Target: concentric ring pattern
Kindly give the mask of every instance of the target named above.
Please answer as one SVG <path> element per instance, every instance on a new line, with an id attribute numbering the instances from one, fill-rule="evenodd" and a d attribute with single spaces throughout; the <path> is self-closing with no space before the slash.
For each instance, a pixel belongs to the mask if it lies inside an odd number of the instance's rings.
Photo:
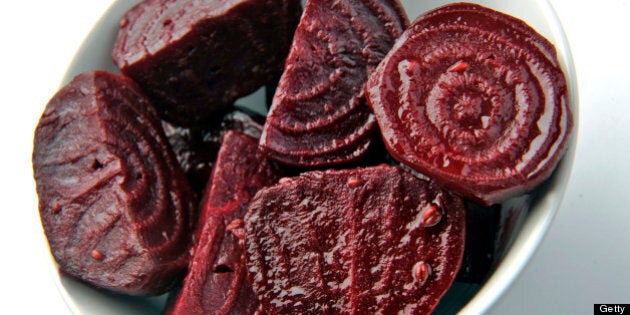
<path id="1" fill-rule="evenodd" d="M 269 112 L 261 140 L 261 146 L 270 157 L 287 164 L 305 167 L 338 165 L 356 160 L 366 153 L 377 128 L 374 117 L 365 103 L 364 87 L 369 74 L 379 63 L 409 22 L 398 0 L 377 1 L 373 0 L 362 0 L 342 1 L 324 0 L 307 2 L 305 10 L 294 36 L 292 46 Z"/>
<path id="2" fill-rule="evenodd" d="M 370 78 L 367 86 L 368 102 L 374 112 L 388 150 L 398 160 L 468 197 L 486 204 L 497 203 L 532 189 L 549 176 L 565 151 L 568 137 L 572 127 L 572 117 L 567 99 L 567 88 L 563 73 L 559 66 L 554 46 L 523 22 L 507 15 L 474 4 L 454 4 L 437 9 L 419 17 L 401 37 Z"/>

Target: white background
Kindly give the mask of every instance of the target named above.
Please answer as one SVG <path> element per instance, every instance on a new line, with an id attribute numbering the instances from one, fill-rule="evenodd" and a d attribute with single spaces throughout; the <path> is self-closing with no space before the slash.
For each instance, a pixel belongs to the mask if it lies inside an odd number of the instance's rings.
<path id="1" fill-rule="evenodd" d="M 577 70 L 580 102 L 578 145 L 573 172 L 564 201 L 543 243 L 521 275 L 490 313 L 495 314 L 593 314 L 593 303 L 630 303 L 630 164 L 627 160 L 630 153 L 630 1 L 613 0 L 587 1 L 551 0 L 563 24 L 570 43 Z M 0 168 L 0 273 L 0 314 L 65 314 L 69 313 L 55 287 L 50 273 L 47 250 L 40 227 L 30 161 L 33 131 L 43 107 L 56 90 L 66 68 L 85 35 L 112 0 L 67 0 L 39 1 L 3 1 L 0 5 Z"/>

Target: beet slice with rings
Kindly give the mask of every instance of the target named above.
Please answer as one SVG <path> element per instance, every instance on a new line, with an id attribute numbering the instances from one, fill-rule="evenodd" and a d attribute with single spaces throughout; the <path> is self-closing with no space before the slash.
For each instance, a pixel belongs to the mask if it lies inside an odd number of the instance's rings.
<path id="1" fill-rule="evenodd" d="M 429 314 L 450 286 L 459 269 L 464 249 L 466 211 L 462 199 L 440 188 L 435 184 L 418 178 L 398 167 L 381 165 L 372 167 L 340 170 L 311 171 L 297 177 L 281 179 L 278 184 L 261 190 L 251 202 L 245 218 L 248 277 L 265 313 L 276 314 Z"/>
<path id="2" fill-rule="evenodd" d="M 79 74 L 52 98 L 46 107 L 35 132 L 33 163 L 41 220 L 53 255 L 64 272 L 95 286 L 116 292 L 134 295 L 159 294 L 166 292 L 174 282 L 184 276 L 188 262 L 195 206 L 190 189 L 164 134 L 157 114 L 149 101 L 132 81 L 125 77 L 101 71 Z"/>
<path id="3" fill-rule="evenodd" d="M 478 5 L 459 3 L 445 6 L 422 15 L 408 28 L 369 79 L 367 89 L 368 101 L 375 114 L 388 150 L 398 160 L 466 197 L 486 205 L 495 204 L 533 189 L 549 177 L 567 148 L 567 142 L 573 125 L 565 78 L 557 59 L 554 46 L 521 20 Z"/>
<path id="4" fill-rule="evenodd" d="M 112 53 L 114 61 L 121 71 L 135 80 L 152 100 L 164 120 L 183 126 L 201 126 L 232 105 L 237 98 L 251 93 L 275 79 L 281 74 L 294 32 L 302 12 L 300 0 L 231 0 L 227 1 L 163 0 L 146 0 L 135 6 L 123 17 Z"/>
<path id="5" fill-rule="evenodd" d="M 276 90 L 260 142 L 262 148 L 270 157 L 286 164 L 301 167 L 319 167 L 343 164 L 358 160 L 366 153 L 377 128 L 374 118 L 365 102 L 364 86 L 369 74 L 386 54 L 409 22 L 399 0 L 354 0 L 344 1 L 322 0 L 318 1 L 307 1 L 304 13 L 297 28 L 283 74 Z"/>
<path id="6" fill-rule="evenodd" d="M 202 205 L 202 212 L 196 232 L 197 243 L 189 270 L 182 287 L 167 309 L 167 314 L 252 314 L 258 309 L 259 303 L 251 287 L 246 280 L 246 260 L 243 245 L 245 234 L 243 223 L 243 218 L 250 200 L 260 188 L 274 184 L 279 177 L 277 169 L 258 150 L 258 139 L 239 132 L 230 130 L 225 132 L 219 154 Z"/>
<path id="7" fill-rule="evenodd" d="M 214 164 L 221 145 L 223 134 L 228 130 L 234 130 L 242 132 L 258 139 L 262 131 L 262 125 L 264 122 L 264 117 L 247 109 L 236 106 L 235 108 L 227 113 L 218 121 L 214 122 L 203 128 L 197 127 L 187 127 L 177 126 L 164 121 L 162 122 L 165 133 L 186 176 L 194 192 L 199 196 L 203 195 L 203 191 L 211 174 L 212 168 Z"/>

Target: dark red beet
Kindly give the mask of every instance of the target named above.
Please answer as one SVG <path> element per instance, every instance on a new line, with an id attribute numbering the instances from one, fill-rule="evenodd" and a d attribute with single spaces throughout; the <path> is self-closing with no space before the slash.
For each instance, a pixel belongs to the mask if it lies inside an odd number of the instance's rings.
<path id="1" fill-rule="evenodd" d="M 158 116 L 150 103 L 131 80 L 122 76 L 98 71 L 80 74 L 54 96 L 48 104 L 35 132 L 33 162 L 41 219 L 53 256 L 66 273 L 100 288 L 134 295 L 163 293 L 184 274 L 188 262 L 194 206 L 192 194 L 163 132 Z"/>
<path id="2" fill-rule="evenodd" d="M 343 1 L 321 0 L 308 2 L 295 34 L 284 72 L 277 87 L 261 140 L 261 146 L 272 158 L 287 164 L 304 167 L 317 167 L 335 165 L 355 161 L 366 153 L 377 128 L 373 116 L 365 103 L 364 86 L 369 74 L 385 55 L 407 24 L 407 18 L 398 0 L 355 0 Z"/>
<path id="3" fill-rule="evenodd" d="M 202 205 L 202 213 L 196 235 L 197 243 L 189 272 L 184 281 L 182 288 L 169 307 L 168 314 L 253 314 L 258 307 L 258 301 L 246 279 L 245 255 L 243 250 L 244 234 L 243 218 L 250 200 L 259 189 L 274 183 L 279 179 L 276 170 L 258 151 L 258 139 L 235 131 L 227 131 L 209 184 Z"/>
<path id="4" fill-rule="evenodd" d="M 245 220 L 248 276 L 264 311 L 273 314 L 397 314 L 429 314 L 451 284 L 459 268 L 464 248 L 465 222 L 465 208 L 462 200 L 430 183 L 417 178 L 397 167 L 381 165 L 376 167 L 329 171 L 313 171 L 294 178 L 282 178 L 279 184 L 261 190 L 251 202 Z"/>
<path id="5" fill-rule="evenodd" d="M 237 130 L 249 135 L 258 139 L 262 131 L 262 123 L 264 123 L 264 117 L 260 117 L 253 113 L 244 109 L 235 109 L 224 115 L 221 120 L 209 125 L 205 128 L 192 128 L 176 126 L 164 121 L 163 125 L 166 135 L 185 174 L 193 190 L 197 195 L 201 196 L 209 178 L 220 147 L 223 134 L 227 130 Z"/>
<path id="6" fill-rule="evenodd" d="M 437 9 L 419 17 L 404 33 L 370 78 L 367 87 L 368 101 L 374 112 L 388 150 L 397 159 L 461 194 L 486 205 L 497 203 L 531 190 L 549 177 L 565 150 L 572 127 L 572 117 L 567 99 L 566 81 L 558 63 L 553 45 L 520 20 L 474 4 L 454 4 Z"/>
<path id="7" fill-rule="evenodd" d="M 209 121 L 219 112 L 232 105 L 237 98 L 249 94 L 280 75 L 301 11 L 300 0 L 230 0 L 226 1 L 160 0 L 145 0 L 130 10 L 123 19 L 112 53 L 113 59 L 123 73 L 133 78 L 145 91 L 156 105 L 163 118 L 178 125 L 194 126 Z"/>

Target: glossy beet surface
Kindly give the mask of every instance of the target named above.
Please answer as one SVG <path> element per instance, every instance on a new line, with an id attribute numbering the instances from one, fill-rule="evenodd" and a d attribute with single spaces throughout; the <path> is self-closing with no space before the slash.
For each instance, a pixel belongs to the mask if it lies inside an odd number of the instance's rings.
<path id="1" fill-rule="evenodd" d="M 474 4 L 453 4 L 429 12 L 419 17 L 404 33 L 370 78 L 367 87 L 368 101 L 374 112 L 388 150 L 397 159 L 463 195 L 484 204 L 494 204 L 529 191 L 549 177 L 565 150 L 572 127 L 572 115 L 569 108 L 565 78 L 558 64 L 555 49 L 548 41 L 520 20 Z"/>
<path id="2" fill-rule="evenodd" d="M 278 178 L 278 172 L 271 163 L 258 152 L 258 139 L 236 131 L 226 131 L 219 154 L 202 205 L 202 211 L 196 234 L 197 243 L 189 272 L 184 281 L 183 286 L 169 308 L 168 314 L 252 314 L 258 307 L 258 301 L 246 279 L 245 254 L 243 248 L 245 234 L 243 218 L 249 202 L 256 192 L 263 187 L 274 184 Z"/>
<path id="3" fill-rule="evenodd" d="M 217 113 L 231 106 L 236 99 L 252 92 L 280 75 L 286 58 L 293 34 L 301 13 L 300 0 L 229 0 L 225 1 L 173 0 L 146 0 L 134 7 L 124 16 L 112 53 L 113 59 L 122 72 L 134 79 L 154 102 L 163 118 L 178 125 L 195 126 L 210 121 Z"/>
<path id="4" fill-rule="evenodd" d="M 249 277 L 264 311 L 273 314 L 338 314 L 395 314 L 401 312 L 408 314 L 425 314 L 430 312 L 451 284 L 460 266 L 464 248 L 465 228 L 465 209 L 462 200 L 430 183 L 417 178 L 397 167 L 381 166 L 333 171 L 313 171 L 294 178 L 283 178 L 277 185 L 261 190 L 252 201 L 245 219 Z"/>
<path id="5" fill-rule="evenodd" d="M 196 127 L 186 127 L 176 126 L 167 122 L 163 121 L 163 125 L 165 133 L 171 145 L 179 163 L 183 170 L 193 190 L 197 195 L 201 196 L 209 178 L 220 147 L 223 135 L 228 130 L 236 130 L 242 132 L 258 139 L 262 131 L 262 125 L 264 118 L 250 111 L 235 108 L 235 109 L 227 113 L 219 121 L 214 121 L 203 128 Z"/>
<path id="6" fill-rule="evenodd" d="M 341 164 L 357 160 L 366 153 L 377 128 L 374 118 L 365 103 L 364 86 L 369 74 L 378 64 L 407 25 L 407 18 L 398 0 L 352 0 L 346 1 L 320 0 L 307 2 L 304 13 L 297 28 L 283 74 L 276 90 L 261 140 L 261 146 L 270 157 L 287 164 L 305 167 L 317 167 Z"/>
<path id="7" fill-rule="evenodd" d="M 127 78 L 109 73 L 97 71 L 79 75 L 57 93 L 47 105 L 35 132 L 33 162 L 41 219 L 53 255 L 64 272 L 98 287 L 129 294 L 162 294 L 183 274 L 187 265 L 194 205 L 191 192 L 164 135 L 156 112 L 134 83 Z"/>

